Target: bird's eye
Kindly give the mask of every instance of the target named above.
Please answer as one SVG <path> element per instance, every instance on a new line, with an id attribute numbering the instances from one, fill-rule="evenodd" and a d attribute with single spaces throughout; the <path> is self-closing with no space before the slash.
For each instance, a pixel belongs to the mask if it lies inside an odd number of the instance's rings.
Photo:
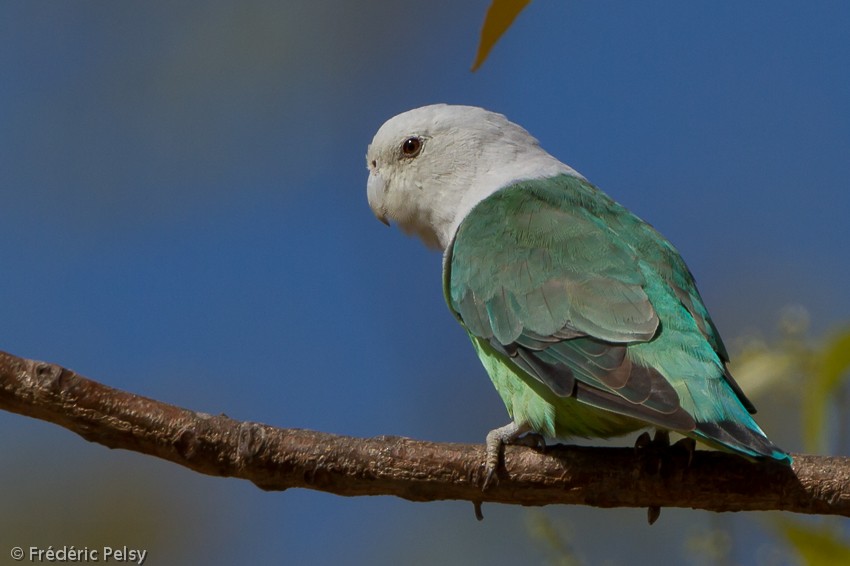
<path id="1" fill-rule="evenodd" d="M 422 140 L 418 137 L 413 136 L 409 138 L 404 141 L 401 147 L 402 152 L 405 157 L 415 157 L 420 152 L 422 145 Z"/>

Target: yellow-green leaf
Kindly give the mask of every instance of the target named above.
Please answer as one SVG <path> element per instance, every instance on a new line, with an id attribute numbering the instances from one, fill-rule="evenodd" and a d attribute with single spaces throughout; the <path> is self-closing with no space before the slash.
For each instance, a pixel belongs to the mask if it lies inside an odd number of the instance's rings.
<path id="1" fill-rule="evenodd" d="M 816 526 L 807 525 L 797 521 L 784 520 L 779 522 L 778 526 L 785 538 L 795 549 L 806 566 L 833 566 L 837 564 L 850 564 L 850 547 L 847 542 L 837 530 L 826 525 Z"/>
<path id="2" fill-rule="evenodd" d="M 850 328 L 832 337 L 824 351 L 820 360 L 821 366 L 819 379 L 821 380 L 824 387 L 830 390 L 834 389 L 840 385 L 842 377 L 850 370 Z"/>
<path id="3" fill-rule="evenodd" d="M 834 392 L 841 384 L 843 379 L 850 375 L 850 330 L 845 330 L 832 337 L 823 349 L 817 354 L 813 364 L 813 374 L 811 382 L 804 388 L 804 396 L 802 408 L 803 432 L 805 450 L 812 452 L 820 452 L 825 448 L 823 431 L 830 400 Z"/>
<path id="4" fill-rule="evenodd" d="M 481 33 L 477 54 L 471 70 L 476 71 L 486 59 L 494 45 L 510 26 L 521 11 L 529 4 L 531 0 L 493 0 L 487 12 Z"/>

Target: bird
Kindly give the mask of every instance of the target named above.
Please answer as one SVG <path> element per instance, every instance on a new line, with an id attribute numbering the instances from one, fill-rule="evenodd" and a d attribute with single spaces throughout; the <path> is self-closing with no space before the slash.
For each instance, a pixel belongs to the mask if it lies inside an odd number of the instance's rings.
<path id="1" fill-rule="evenodd" d="M 503 445 L 529 438 L 613 438 L 652 427 L 665 437 L 669 431 L 754 461 L 793 462 L 790 455 L 771 441 L 751 416 L 756 409 L 728 370 L 729 355 L 697 289 L 694 277 L 675 247 L 659 232 L 541 147 L 533 135 L 501 114 L 472 106 L 434 104 L 407 111 L 389 119 L 379 128 L 367 150 L 367 201 L 375 216 L 386 225 L 393 224 L 443 253 L 442 282 L 447 306 L 464 329 L 510 416 L 510 422 L 486 434 L 485 488 L 494 477 Z"/>

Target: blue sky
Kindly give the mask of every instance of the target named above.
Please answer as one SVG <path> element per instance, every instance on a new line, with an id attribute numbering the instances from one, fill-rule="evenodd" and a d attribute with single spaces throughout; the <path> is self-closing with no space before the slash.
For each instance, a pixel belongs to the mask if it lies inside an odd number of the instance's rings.
<path id="1" fill-rule="evenodd" d="M 533 2 L 477 73 L 468 72 L 487 2 L 396 3 L 385 0 L 355 3 L 5 3 L 0 10 L 0 195 L 0 255 L 7 267 L 0 281 L 0 350 L 59 363 L 107 384 L 193 409 L 277 425 L 352 435 L 396 434 L 431 440 L 478 442 L 508 418 L 462 332 L 442 303 L 439 255 L 374 220 L 365 200 L 365 149 L 381 122 L 399 112 L 433 102 L 469 103 L 502 112 L 537 136 L 545 147 L 663 232 L 682 252 L 727 343 L 750 332 L 773 336 L 781 308 L 793 304 L 808 308 L 816 336 L 850 319 L 850 287 L 847 166 L 850 158 L 850 43 L 845 38 L 850 9 L 846 2 Z M 472 556 L 496 563 L 547 556 L 527 530 L 528 510 L 485 505 L 485 523 L 475 523 L 470 504 L 415 504 L 387 498 L 346 499 L 308 491 L 268 494 L 237 480 L 207 478 L 149 458 L 95 446 L 54 426 L 0 413 L 0 445 L 13 464 L 0 474 L 32 514 L 59 517 L 41 536 L 51 544 L 95 544 L 108 526 L 148 502 L 150 517 L 173 516 L 210 534 L 193 539 L 160 534 L 136 538 L 163 554 L 227 564 L 250 554 L 259 562 L 368 563 L 465 563 Z M 611 516 L 646 560 L 682 559 L 687 538 L 705 530 L 745 527 L 731 549 L 743 563 L 765 552 L 764 524 L 741 517 L 665 509 L 659 524 L 647 531 L 642 512 L 560 508 L 544 512 L 574 535 L 580 557 L 624 563 L 630 558 L 606 542 Z M 769 431 L 771 400 L 757 399 Z M 796 437 L 774 439 L 794 451 Z M 69 521 L 77 523 L 73 540 L 65 541 Z M 106 498 L 116 503 L 93 508 L 89 502 Z"/>

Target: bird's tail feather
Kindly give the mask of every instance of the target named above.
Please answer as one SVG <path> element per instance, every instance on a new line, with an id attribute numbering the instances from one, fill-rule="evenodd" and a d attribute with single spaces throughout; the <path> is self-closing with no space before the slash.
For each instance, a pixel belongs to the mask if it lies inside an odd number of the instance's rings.
<path id="1" fill-rule="evenodd" d="M 731 420 L 723 420 L 711 422 L 697 422 L 696 428 L 693 434 L 703 441 L 718 448 L 737 453 L 755 460 L 773 460 L 790 465 L 793 461 L 789 454 L 769 440 L 754 421 L 748 419 L 749 423 L 745 424 Z"/>

